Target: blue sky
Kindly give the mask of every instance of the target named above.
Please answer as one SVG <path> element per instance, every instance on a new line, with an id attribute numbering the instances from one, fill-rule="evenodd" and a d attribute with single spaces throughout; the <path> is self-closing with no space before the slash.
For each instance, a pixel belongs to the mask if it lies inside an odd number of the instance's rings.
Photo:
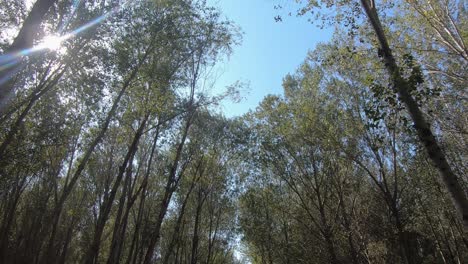
<path id="1" fill-rule="evenodd" d="M 208 3 L 219 8 L 225 17 L 235 22 L 244 31 L 243 40 L 240 46 L 236 46 L 230 58 L 217 66 L 215 70 L 217 78 L 214 91 L 220 91 L 224 87 L 233 83 L 238 80 L 250 83 L 249 91 L 242 93 L 245 98 L 240 104 L 223 103 L 222 110 L 226 116 L 231 117 L 245 113 L 250 109 L 254 109 L 267 94 L 282 94 L 282 79 L 288 73 L 293 73 L 305 58 L 308 51 L 314 48 L 317 43 L 328 41 L 331 37 L 332 29 L 319 29 L 316 24 L 309 23 L 306 17 L 286 16 L 289 11 L 293 13 L 298 9 L 293 0 L 286 1 L 264 0 L 209 0 Z M 278 23 L 274 18 L 278 14 L 282 15 L 283 21 Z M 279 3 L 283 6 L 283 10 L 275 10 L 274 6 Z"/>

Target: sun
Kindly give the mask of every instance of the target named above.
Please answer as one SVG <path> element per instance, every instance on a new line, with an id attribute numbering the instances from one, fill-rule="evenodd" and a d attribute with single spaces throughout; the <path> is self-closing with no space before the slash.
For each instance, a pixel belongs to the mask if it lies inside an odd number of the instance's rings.
<path id="1" fill-rule="evenodd" d="M 48 50 L 61 55 L 65 54 L 67 52 L 67 48 L 62 44 L 72 36 L 69 34 L 61 36 L 51 34 L 43 38 L 39 43 L 29 50 L 29 52 L 39 52 L 43 51 Z"/>
<path id="2" fill-rule="evenodd" d="M 58 36 L 51 35 L 46 37 L 45 37 L 39 45 L 41 48 L 42 49 L 50 49 L 48 50 L 54 51 L 59 50 L 62 46 L 62 42 L 64 39 Z"/>

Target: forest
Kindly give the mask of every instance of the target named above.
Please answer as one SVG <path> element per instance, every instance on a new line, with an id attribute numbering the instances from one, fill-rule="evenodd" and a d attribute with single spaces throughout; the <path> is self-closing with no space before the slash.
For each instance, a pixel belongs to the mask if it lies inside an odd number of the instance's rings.
<path id="1" fill-rule="evenodd" d="M 282 94 L 268 94 L 256 108 L 243 115 L 228 118 L 218 107 L 228 101 L 242 104 L 242 82 L 215 91 L 209 78 L 212 68 L 230 56 L 242 42 L 242 29 L 205 0 L 148 0 L 126 1 L 92 0 L 0 0 L 0 263 L 39 264 L 72 263 L 113 263 L 268 264 L 325 263 L 338 264 L 457 264 L 468 263 L 468 94 L 468 29 L 467 2 L 458 0 L 271 0 L 271 6 L 278 10 L 277 22 L 292 16 L 311 20 L 311 25 L 333 26 L 333 38 L 311 49 L 295 71 L 283 77 Z M 290 9 L 287 1 L 298 2 L 300 9 Z"/>

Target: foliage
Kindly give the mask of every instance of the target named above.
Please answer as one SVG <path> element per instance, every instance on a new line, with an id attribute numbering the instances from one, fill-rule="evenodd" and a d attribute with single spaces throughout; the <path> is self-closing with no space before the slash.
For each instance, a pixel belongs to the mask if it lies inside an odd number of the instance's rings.
<path id="1" fill-rule="evenodd" d="M 367 24 L 359 1 L 304 1 L 298 15 L 310 15 L 324 24 L 336 24 L 334 38 L 311 51 L 297 70 L 283 78 L 283 95 L 267 95 L 256 109 L 243 116 L 228 119 L 216 112 L 216 106 L 228 98 L 239 100 L 241 83 L 235 83 L 222 94 L 212 96 L 205 87 L 212 67 L 230 53 L 240 41 L 239 29 L 203 0 L 149 1 L 128 1 L 123 6 L 117 1 L 68 1 L 56 1 L 42 19 L 35 41 L 51 34 L 63 34 L 105 14 L 112 14 L 95 26 L 63 42 L 60 50 L 37 53 L 21 61 L 21 68 L 11 81 L 15 92 L 7 111 L 0 113 L 0 263 L 7 263 L 290 263 L 464 263 L 468 258 L 466 230 L 450 200 L 450 196 L 429 159 L 401 95 L 395 92 L 395 76 L 386 69 L 386 54 Z M 408 92 L 424 115 L 463 186 L 467 185 L 466 128 L 466 11 L 462 1 L 380 1 L 378 13 L 392 47 L 400 81 L 408 85 Z M 24 1 L 0 1 L 0 24 L 5 30 L 0 33 L 0 49 L 7 50 L 31 13 Z"/>

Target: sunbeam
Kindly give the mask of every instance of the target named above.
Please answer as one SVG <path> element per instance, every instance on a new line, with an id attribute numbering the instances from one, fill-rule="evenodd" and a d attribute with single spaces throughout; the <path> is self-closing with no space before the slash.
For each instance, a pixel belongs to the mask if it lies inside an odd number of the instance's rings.
<path id="1" fill-rule="evenodd" d="M 63 42 L 74 37 L 80 33 L 94 26 L 99 24 L 122 9 L 129 1 L 127 0 L 117 6 L 110 11 L 100 16 L 70 32 L 61 36 L 59 35 L 49 35 L 43 38 L 36 46 L 13 53 L 0 55 L 0 71 L 4 71 L 9 69 L 16 65 L 20 62 L 23 57 L 32 55 L 36 53 L 45 51 L 47 50 L 52 51 L 56 51 L 61 49 Z M 74 9 L 76 9 L 80 1 L 75 1 L 74 5 Z M 1 82 L 5 82 L 7 80 L 1 80 Z M 72 11 L 75 12 L 76 10 Z"/>

